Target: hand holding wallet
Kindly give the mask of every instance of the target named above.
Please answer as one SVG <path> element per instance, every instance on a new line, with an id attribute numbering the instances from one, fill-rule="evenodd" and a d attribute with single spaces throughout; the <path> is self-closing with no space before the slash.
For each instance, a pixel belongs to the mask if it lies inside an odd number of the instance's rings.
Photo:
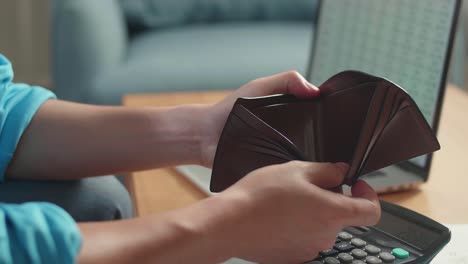
<path id="1" fill-rule="evenodd" d="M 210 186 L 211 191 L 219 192 L 227 188 L 252 171 L 265 166 L 283 163 L 294 160 L 317 162 L 347 162 L 350 166 L 344 180 L 345 184 L 351 185 L 362 175 L 399 162 L 441 149 L 437 139 L 413 99 L 401 88 L 388 80 L 357 71 L 344 71 L 333 76 L 320 86 L 320 96 L 312 99 L 299 99 L 292 95 L 276 95 L 252 98 L 239 98 L 232 108 L 220 137 L 214 161 Z"/>

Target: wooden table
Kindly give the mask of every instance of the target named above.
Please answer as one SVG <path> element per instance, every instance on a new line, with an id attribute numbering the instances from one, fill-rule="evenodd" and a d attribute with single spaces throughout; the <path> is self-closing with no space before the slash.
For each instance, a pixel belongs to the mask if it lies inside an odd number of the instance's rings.
<path id="1" fill-rule="evenodd" d="M 453 224 L 458 223 L 468 223 L 468 95 L 460 89 L 448 86 L 443 106 L 438 136 L 442 149 L 435 153 L 430 174 L 429 181 L 416 190 L 398 193 L 381 195 L 381 199 L 401 205 L 426 215 L 440 222 Z M 207 196 L 172 168 L 165 168 L 132 173 L 127 179 L 127 184 L 132 194 L 138 215 L 142 216 L 155 213 L 159 213 L 188 205 Z M 217 91 L 215 92 L 201 92 L 154 94 L 146 95 L 129 95 L 124 97 L 123 104 L 129 106 L 170 106 L 179 104 L 198 103 L 212 103 L 220 100 L 226 95 L 227 91 Z"/>

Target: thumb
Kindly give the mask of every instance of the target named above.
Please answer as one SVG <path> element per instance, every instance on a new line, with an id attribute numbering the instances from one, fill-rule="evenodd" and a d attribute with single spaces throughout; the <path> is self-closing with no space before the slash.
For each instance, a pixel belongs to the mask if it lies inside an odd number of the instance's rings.
<path id="1" fill-rule="evenodd" d="M 256 86 L 255 91 L 251 91 L 251 97 L 255 93 L 257 93 L 257 96 L 262 96 L 272 94 L 280 94 L 289 93 L 301 98 L 308 98 L 318 96 L 320 92 L 318 88 L 310 83 L 296 71 L 289 71 L 274 75 L 257 79 L 252 82 L 251 84 Z"/>
<path id="2" fill-rule="evenodd" d="M 368 200 L 374 202 L 378 202 L 378 196 L 371 186 L 368 185 L 365 181 L 359 180 L 351 187 L 352 196 L 356 198 L 360 198 Z"/>
<path id="3" fill-rule="evenodd" d="M 343 181 L 345 175 L 348 170 L 349 166 L 345 163 L 340 162 L 338 163 L 322 163 L 300 162 L 304 164 L 302 168 L 304 172 L 302 172 L 309 182 L 315 185 L 324 189 L 330 189 L 341 185 Z"/>
<path id="4" fill-rule="evenodd" d="M 379 221 L 381 214 L 380 202 L 376 193 L 365 181 L 359 180 L 352 187 L 351 191 L 353 197 L 349 197 L 348 210 L 348 218 L 347 225 L 362 226 L 375 225 Z"/>

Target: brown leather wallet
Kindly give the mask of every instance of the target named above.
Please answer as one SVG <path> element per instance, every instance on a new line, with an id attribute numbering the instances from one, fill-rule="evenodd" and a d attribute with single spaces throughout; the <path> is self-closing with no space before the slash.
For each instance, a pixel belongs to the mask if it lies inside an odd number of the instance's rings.
<path id="1" fill-rule="evenodd" d="M 388 80 L 357 71 L 344 71 L 333 76 L 320 86 L 320 96 L 312 99 L 299 99 L 291 95 L 276 95 L 252 98 L 239 98 L 235 103 L 222 131 L 215 156 L 210 185 L 210 191 L 219 192 L 227 188 L 255 169 L 270 165 L 283 163 L 294 160 L 322 162 L 346 162 L 351 166 L 344 180 L 345 184 L 351 185 L 362 175 L 399 162 L 440 149 L 438 141 L 413 99 L 401 88 Z"/>

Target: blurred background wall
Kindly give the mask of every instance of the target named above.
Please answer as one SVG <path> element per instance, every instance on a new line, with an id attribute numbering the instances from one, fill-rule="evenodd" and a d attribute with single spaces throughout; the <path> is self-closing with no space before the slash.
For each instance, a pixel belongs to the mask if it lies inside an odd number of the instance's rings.
<path id="1" fill-rule="evenodd" d="M 51 53 L 50 40 L 51 28 L 50 24 L 51 18 L 51 0 L 0 0 L 0 52 L 4 54 L 15 63 L 15 82 L 26 82 L 48 87 L 53 87 L 51 75 Z M 468 4 L 464 3 L 461 20 L 464 27 L 464 33 L 467 55 L 468 53 L 468 18 Z M 468 67 L 466 67 L 465 82 L 465 89 L 468 89 L 467 81 L 468 79 Z M 468 61 L 468 56 L 465 60 Z"/>
<path id="2" fill-rule="evenodd" d="M 0 52 L 4 54 L 15 63 L 15 81 L 20 82 L 27 82 L 49 87 L 51 86 L 50 43 L 50 15 L 49 0 L 0 0 Z"/>

